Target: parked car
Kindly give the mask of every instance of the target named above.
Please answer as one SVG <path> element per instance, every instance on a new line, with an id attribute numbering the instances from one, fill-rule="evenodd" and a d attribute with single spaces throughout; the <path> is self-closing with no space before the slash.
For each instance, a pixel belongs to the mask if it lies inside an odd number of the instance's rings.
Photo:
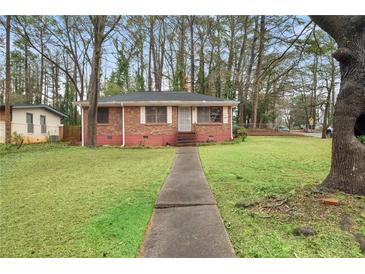
<path id="1" fill-rule="evenodd" d="M 283 132 L 290 132 L 290 129 L 288 127 L 284 126 L 279 126 L 275 128 L 277 130 Z"/>

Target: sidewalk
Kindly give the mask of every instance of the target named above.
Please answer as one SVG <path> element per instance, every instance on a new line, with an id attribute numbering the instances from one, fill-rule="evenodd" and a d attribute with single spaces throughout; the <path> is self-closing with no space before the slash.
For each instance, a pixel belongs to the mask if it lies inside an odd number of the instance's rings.
<path id="1" fill-rule="evenodd" d="M 140 253 L 141 257 L 201 258 L 206 257 L 235 257 L 234 252 L 221 218 L 214 198 L 207 182 L 200 163 L 198 152 L 198 148 L 194 147 L 177 148 L 174 165 L 159 195 L 153 215 Z"/>

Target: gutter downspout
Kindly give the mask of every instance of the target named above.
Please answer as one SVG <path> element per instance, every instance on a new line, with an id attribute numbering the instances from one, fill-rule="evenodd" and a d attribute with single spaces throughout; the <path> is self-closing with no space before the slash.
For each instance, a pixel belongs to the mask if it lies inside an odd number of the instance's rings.
<path id="1" fill-rule="evenodd" d="M 125 115 L 123 102 L 121 102 L 122 112 L 122 141 L 123 139 L 122 147 L 125 147 Z"/>
<path id="2" fill-rule="evenodd" d="M 84 110 L 82 106 L 80 106 L 81 110 L 81 135 L 82 141 L 81 139 L 82 148 L 84 145 L 84 114 L 83 116 Z"/>
<path id="3" fill-rule="evenodd" d="M 233 140 L 233 107 L 229 107 L 230 115 L 231 132 L 231 140 Z"/>

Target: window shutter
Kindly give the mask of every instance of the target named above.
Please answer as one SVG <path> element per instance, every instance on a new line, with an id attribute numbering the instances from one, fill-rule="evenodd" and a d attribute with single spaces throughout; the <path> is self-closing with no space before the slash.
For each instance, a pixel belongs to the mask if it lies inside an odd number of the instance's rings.
<path id="1" fill-rule="evenodd" d="M 145 124 L 145 119 L 146 117 L 145 112 L 145 108 L 146 107 L 142 106 L 140 108 L 140 122 L 141 124 Z"/>
<path id="2" fill-rule="evenodd" d="M 223 107 L 223 123 L 228 123 L 228 107 Z"/>
<path id="3" fill-rule="evenodd" d="M 192 110 L 192 123 L 195 124 L 197 123 L 197 107 L 193 107 Z"/>
<path id="4" fill-rule="evenodd" d="M 171 106 L 167 106 L 167 123 L 170 124 L 172 123 L 172 108 Z"/>

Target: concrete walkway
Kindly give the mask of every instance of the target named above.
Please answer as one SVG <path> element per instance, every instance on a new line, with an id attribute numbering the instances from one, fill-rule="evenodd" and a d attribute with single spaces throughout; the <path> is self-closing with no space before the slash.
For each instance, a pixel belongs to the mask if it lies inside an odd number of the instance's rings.
<path id="1" fill-rule="evenodd" d="M 172 169 L 159 195 L 156 205 L 140 254 L 141 257 L 183 258 L 224 257 L 235 257 L 234 252 L 221 218 L 214 198 L 209 187 L 200 163 L 197 147 L 184 147 L 177 148 L 175 161 Z"/>

